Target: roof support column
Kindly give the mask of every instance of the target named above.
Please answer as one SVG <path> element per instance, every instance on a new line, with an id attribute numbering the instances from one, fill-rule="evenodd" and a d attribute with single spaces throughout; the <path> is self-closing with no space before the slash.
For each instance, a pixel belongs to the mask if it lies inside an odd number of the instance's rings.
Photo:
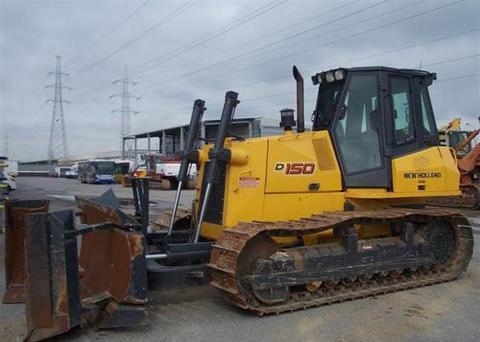
<path id="1" fill-rule="evenodd" d="M 135 135 L 134 142 L 134 169 L 138 168 L 137 167 L 137 138 Z"/>
<path id="2" fill-rule="evenodd" d="M 151 151 L 151 144 L 150 133 L 147 133 L 147 147 L 148 155 L 150 155 Z"/>
<path id="3" fill-rule="evenodd" d="M 184 151 L 184 129 L 182 125 L 180 128 L 180 151 Z"/>
<path id="4" fill-rule="evenodd" d="M 166 144 L 167 146 L 166 142 L 167 136 L 165 130 L 163 130 L 162 133 L 162 147 L 161 152 L 165 154 L 166 154 Z"/>

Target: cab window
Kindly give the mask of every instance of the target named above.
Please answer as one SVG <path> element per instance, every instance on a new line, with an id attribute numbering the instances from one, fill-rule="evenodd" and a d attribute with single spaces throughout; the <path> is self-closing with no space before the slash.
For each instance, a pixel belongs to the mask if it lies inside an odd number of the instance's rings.
<path id="1" fill-rule="evenodd" d="M 424 131 L 424 135 L 433 138 L 437 138 L 437 130 L 435 124 L 434 117 L 431 108 L 429 99 L 428 94 L 425 88 L 422 88 L 420 92 L 420 99 L 422 119 L 422 124 Z"/>
<path id="2" fill-rule="evenodd" d="M 390 80 L 392 105 L 393 109 L 394 123 L 394 137 L 396 145 L 403 145 L 415 141 L 415 137 L 414 122 L 412 114 L 409 80 L 407 78 L 393 77 Z"/>
<path id="3" fill-rule="evenodd" d="M 334 129 L 337 145 L 340 151 L 346 173 L 349 174 L 361 172 L 381 167 L 382 163 L 379 134 L 382 119 L 378 107 L 378 95 L 377 76 L 374 74 L 352 74 L 346 92 L 343 102 L 339 110 L 339 116 L 335 124 Z"/>

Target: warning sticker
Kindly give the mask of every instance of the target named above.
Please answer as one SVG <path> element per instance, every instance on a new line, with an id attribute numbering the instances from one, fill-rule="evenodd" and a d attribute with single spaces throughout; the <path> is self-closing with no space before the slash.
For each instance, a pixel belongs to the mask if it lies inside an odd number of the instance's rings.
<path id="1" fill-rule="evenodd" d="M 239 186 L 242 188 L 256 188 L 260 186 L 260 178 L 256 177 L 240 177 L 239 180 Z"/>

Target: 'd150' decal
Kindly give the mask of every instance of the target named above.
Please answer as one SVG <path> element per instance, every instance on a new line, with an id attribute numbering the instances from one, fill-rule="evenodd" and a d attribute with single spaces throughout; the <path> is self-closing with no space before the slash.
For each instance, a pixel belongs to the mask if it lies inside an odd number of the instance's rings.
<path id="1" fill-rule="evenodd" d="M 283 174 L 290 175 L 310 175 L 314 173 L 315 169 L 315 163 L 309 162 L 278 162 L 275 166 L 275 171 L 285 173 Z"/>

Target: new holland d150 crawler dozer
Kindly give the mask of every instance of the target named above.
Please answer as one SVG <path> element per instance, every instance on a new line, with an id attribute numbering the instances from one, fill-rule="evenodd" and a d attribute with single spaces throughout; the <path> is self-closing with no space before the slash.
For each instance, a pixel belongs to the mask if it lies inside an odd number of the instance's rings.
<path id="1" fill-rule="evenodd" d="M 454 279 L 466 269 L 472 255 L 473 239 L 467 220 L 457 212 L 440 209 L 426 209 L 423 204 L 431 197 L 459 195 L 459 176 L 454 155 L 449 148 L 440 146 L 428 89 L 436 75 L 425 71 L 374 67 L 338 69 L 320 73 L 312 77 L 313 83 L 319 86 L 312 131 L 305 132 L 303 113 L 303 78 L 294 66 L 294 76 L 297 81 L 297 123 L 290 109 L 281 110 L 281 125 L 285 130 L 284 135 L 251 139 L 228 138 L 228 127 L 238 102 L 236 92 L 228 92 L 215 144 L 205 146 L 193 156 L 200 168 L 199 186 L 191 217 L 195 233 L 192 241 L 215 241 L 210 257 L 211 284 L 223 292 L 228 300 L 241 307 L 259 314 L 276 313 L 437 283 Z"/>

